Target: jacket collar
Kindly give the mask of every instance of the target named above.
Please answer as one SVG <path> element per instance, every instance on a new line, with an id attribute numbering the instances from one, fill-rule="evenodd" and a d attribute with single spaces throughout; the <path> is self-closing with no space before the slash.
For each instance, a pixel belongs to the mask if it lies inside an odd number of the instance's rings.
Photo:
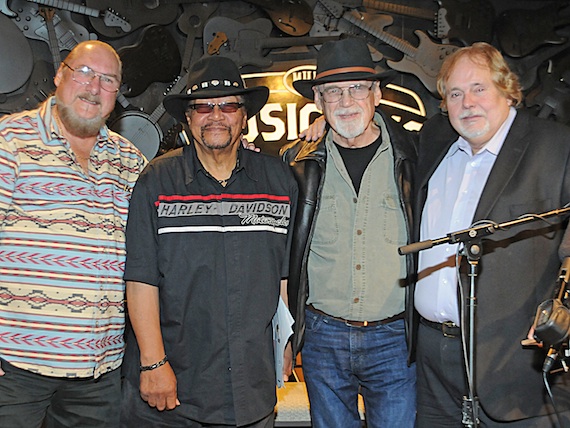
<path id="1" fill-rule="evenodd" d="M 326 157 L 326 152 L 325 141 L 330 131 L 330 127 L 327 123 L 323 137 L 313 142 L 309 142 L 299 139 L 294 141 L 281 149 L 282 153 L 291 148 L 296 149 L 296 153 L 293 159 L 296 162 L 310 160 L 323 161 Z M 397 141 L 401 138 L 396 127 L 388 126 L 388 119 L 384 113 L 376 111 L 373 121 L 380 127 L 381 120 L 385 123 L 391 142 Z M 401 159 L 414 158 L 415 154 L 411 150 L 411 145 L 392 144 L 393 151 L 395 159 Z"/>

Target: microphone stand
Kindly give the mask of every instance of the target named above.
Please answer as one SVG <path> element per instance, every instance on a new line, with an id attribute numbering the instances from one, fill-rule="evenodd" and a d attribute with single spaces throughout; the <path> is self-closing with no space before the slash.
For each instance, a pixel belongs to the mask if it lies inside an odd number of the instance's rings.
<path id="1" fill-rule="evenodd" d="M 476 281 L 478 264 L 483 252 L 482 239 L 498 230 L 506 230 L 513 226 L 545 219 L 554 216 L 560 216 L 570 212 L 570 207 L 566 207 L 539 214 L 524 215 L 516 219 L 501 223 L 489 222 L 485 224 L 454 232 L 449 233 L 444 237 L 432 240 L 421 241 L 406 245 L 398 248 L 398 254 L 403 255 L 417 252 L 431 248 L 436 245 L 463 243 L 463 253 L 466 257 L 470 267 L 469 273 L 470 283 L 470 290 L 467 307 L 468 313 L 468 366 L 467 370 L 468 384 L 468 396 L 463 398 L 462 423 L 468 427 L 477 427 L 479 423 L 479 402 L 476 392 L 475 369 L 475 318 L 477 301 L 476 296 Z M 462 322 L 462 332 L 464 327 Z"/>

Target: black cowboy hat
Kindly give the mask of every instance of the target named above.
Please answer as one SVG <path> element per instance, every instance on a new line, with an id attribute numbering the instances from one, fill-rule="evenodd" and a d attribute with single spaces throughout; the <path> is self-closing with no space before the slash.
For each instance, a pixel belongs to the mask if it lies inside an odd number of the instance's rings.
<path id="1" fill-rule="evenodd" d="M 223 97 L 237 95 L 243 95 L 248 118 L 254 116 L 265 104 L 269 96 L 269 89 L 264 86 L 246 88 L 237 66 L 231 59 L 221 56 L 206 56 L 193 63 L 188 72 L 187 88 L 184 94 L 175 94 L 166 96 L 163 101 L 164 108 L 176 119 L 182 122 L 186 122 L 185 113 L 190 100 Z"/>
<path id="2" fill-rule="evenodd" d="M 323 44 L 317 56 L 317 67 L 315 79 L 311 80 L 300 80 L 293 82 L 293 86 L 301 95 L 312 100 L 314 95 L 312 87 L 323 83 L 348 81 L 357 80 L 379 80 L 382 88 L 396 77 L 396 71 L 377 70 L 373 61 L 367 45 L 365 41 L 358 38 L 351 37 L 333 41 L 329 41 Z"/>

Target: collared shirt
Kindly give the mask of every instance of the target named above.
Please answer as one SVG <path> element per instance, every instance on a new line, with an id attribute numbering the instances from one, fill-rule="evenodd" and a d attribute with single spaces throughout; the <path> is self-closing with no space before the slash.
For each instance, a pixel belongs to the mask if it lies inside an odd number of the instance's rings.
<path id="1" fill-rule="evenodd" d="M 124 284 L 122 279 L 125 256 L 125 239 L 124 230 L 131 191 L 146 162 L 140 151 L 129 142 L 106 128 L 102 128 L 89 160 L 89 171 L 85 172 L 76 160 L 68 142 L 60 133 L 52 113 L 54 99 L 50 98 L 36 110 L 23 112 L 0 119 L 0 357 L 17 367 L 48 376 L 65 377 L 96 377 L 118 367 L 122 362 L 124 343 Z"/>
<path id="2" fill-rule="evenodd" d="M 448 233 L 465 229 L 470 227 L 481 195 L 493 166 L 516 115 L 516 110 L 511 108 L 508 117 L 496 133 L 480 151 L 474 155 L 468 142 L 461 137 L 453 144 L 429 180 L 427 198 L 422 212 L 420 231 L 420 241 L 445 237 Z M 452 321 L 460 326 L 457 292 L 456 251 L 459 244 L 442 244 L 420 252 L 419 257 L 418 280 L 415 292 L 415 305 L 420 315 L 429 320 L 439 322 Z"/>
<path id="3" fill-rule="evenodd" d="M 177 378 L 178 397 L 182 403 L 178 410 L 189 418 L 205 423 L 239 425 L 251 424 L 270 413 L 276 401 L 272 330 L 272 318 L 277 308 L 281 279 L 287 277 L 292 220 L 296 208 L 297 185 L 288 167 L 278 158 L 246 150 L 239 150 L 239 164 L 224 188 L 200 164 L 192 144 L 153 160 L 141 176 L 133 192 L 127 228 L 127 260 L 124 279 L 150 284 L 159 287 L 161 327 L 166 353 Z M 139 384 L 139 353 L 134 335 L 130 331 L 124 366 L 125 377 L 135 385 Z"/>
<path id="4" fill-rule="evenodd" d="M 407 242 L 406 226 L 395 180 L 393 152 L 386 126 L 377 113 L 374 120 L 381 129 L 383 141 L 365 171 L 357 194 L 338 150 L 332 142 L 332 131 L 327 135 L 326 146 L 328 155 L 323 188 L 308 260 L 309 290 L 308 302 L 320 310 L 331 315 L 357 321 L 374 321 L 390 317 L 404 310 L 404 288 L 400 285 L 406 276 L 405 258 L 398 255 L 397 248 Z"/>

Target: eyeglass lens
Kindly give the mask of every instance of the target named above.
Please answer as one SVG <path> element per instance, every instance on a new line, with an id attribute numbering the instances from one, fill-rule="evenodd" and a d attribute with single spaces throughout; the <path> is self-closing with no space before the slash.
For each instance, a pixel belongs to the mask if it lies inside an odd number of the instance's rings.
<path id="1" fill-rule="evenodd" d="M 372 87 L 372 86 L 357 84 L 358 85 L 353 85 L 346 88 L 334 87 L 329 87 L 324 89 L 321 93 L 325 102 L 336 102 L 340 100 L 345 90 L 348 90 L 348 92 L 353 99 L 360 100 L 367 98 Z"/>
<path id="2" fill-rule="evenodd" d="M 201 103 L 191 104 L 187 107 L 194 110 L 200 114 L 208 114 L 212 112 L 217 105 L 223 113 L 235 113 L 239 108 L 243 106 L 243 103 L 237 102 L 228 102 L 226 103 Z"/>
<path id="3" fill-rule="evenodd" d="M 64 65 L 68 67 L 72 72 L 72 77 L 74 81 L 82 85 L 86 85 L 92 82 L 95 77 L 99 77 L 101 88 L 106 91 L 111 92 L 117 92 L 119 88 L 120 84 L 118 80 L 113 76 L 95 72 L 94 70 L 87 66 L 82 66 L 77 68 L 73 68 L 64 62 Z"/>

